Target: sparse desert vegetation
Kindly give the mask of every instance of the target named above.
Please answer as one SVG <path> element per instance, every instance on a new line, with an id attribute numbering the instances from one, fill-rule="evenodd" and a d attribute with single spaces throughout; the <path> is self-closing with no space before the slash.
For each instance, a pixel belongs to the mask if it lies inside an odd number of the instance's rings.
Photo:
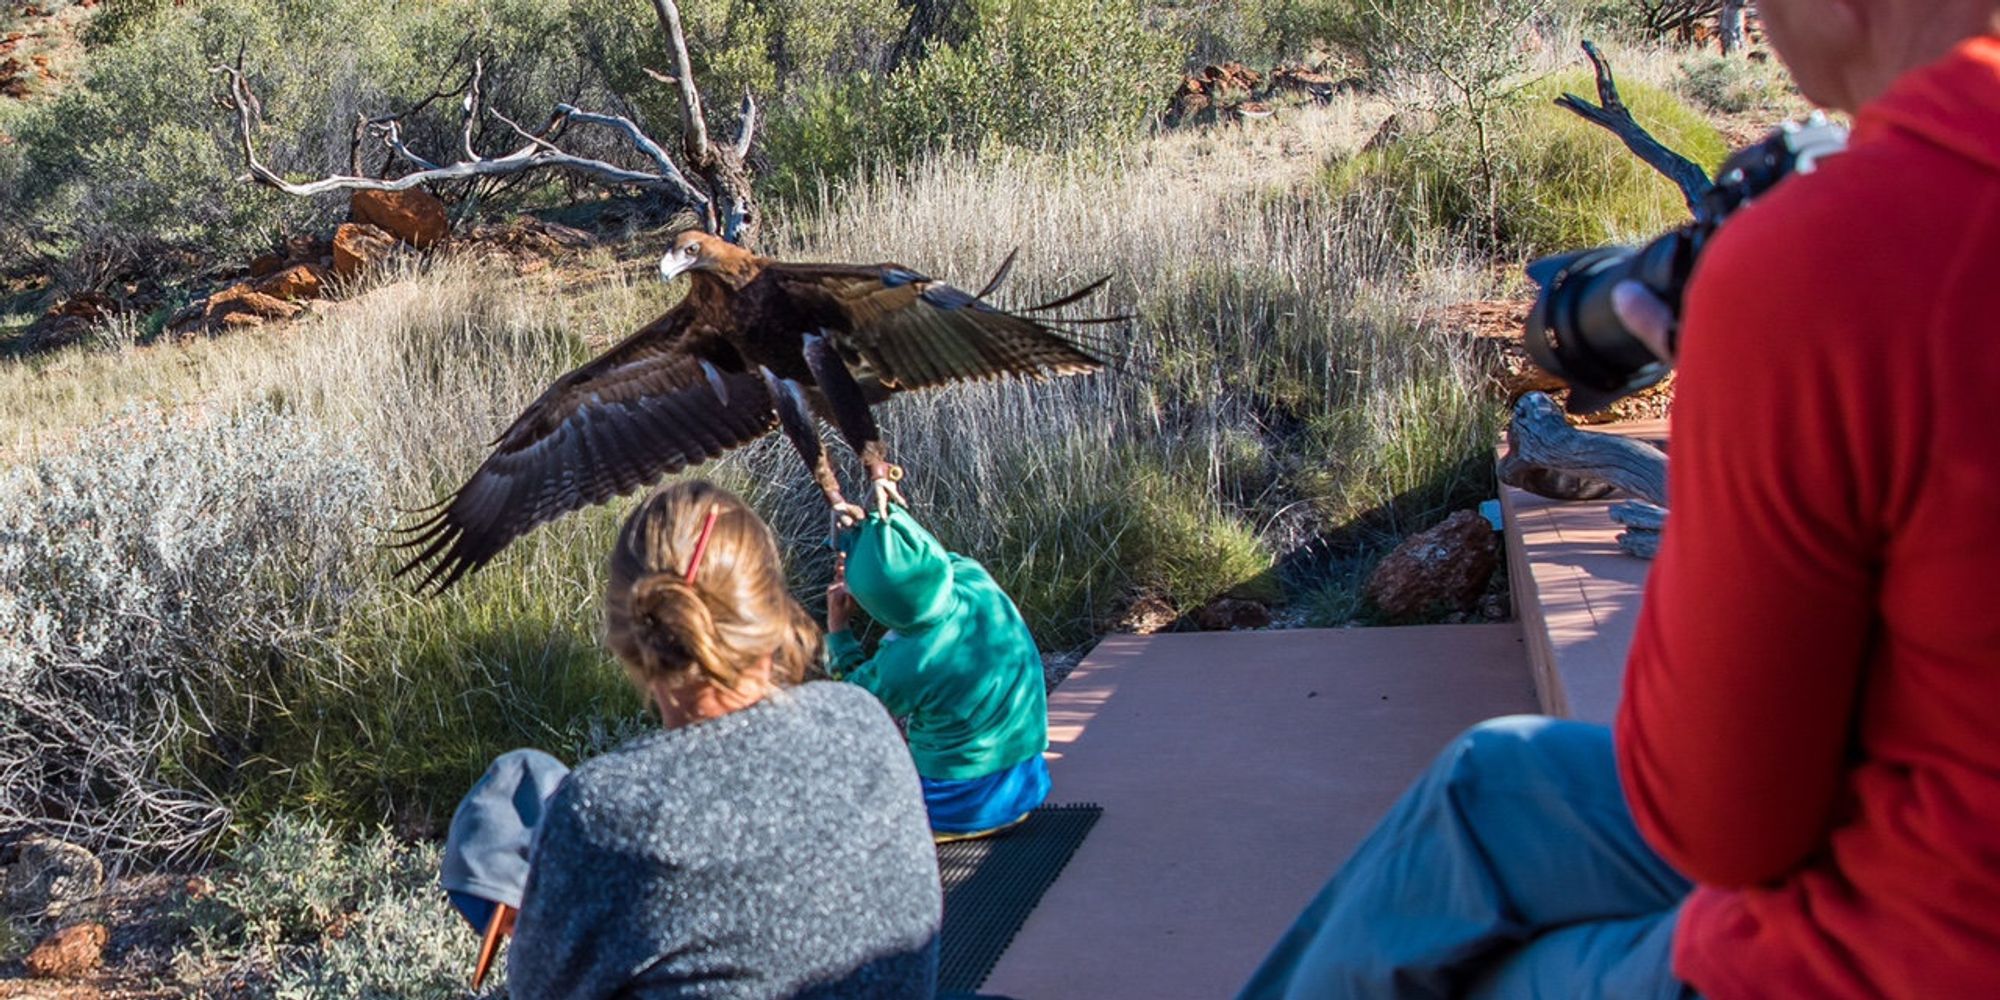
<path id="1" fill-rule="evenodd" d="M 69 87 L 0 110 L 0 339 L 0 619 L 0 855 L 19 831 L 55 834 L 106 852 L 128 870 L 212 861 L 213 889 L 178 916 L 185 943 L 163 982 L 285 996 L 460 995 L 462 933 L 433 893 L 430 838 L 493 755 L 526 744 L 574 761 L 647 725 L 597 639 L 602 560 L 622 506 L 590 510 L 536 531 L 444 597 L 418 597 L 393 578 L 388 528 L 464 479 L 498 429 L 547 383 L 673 301 L 651 271 L 672 221 L 562 179 L 449 191 L 458 224 L 528 211 L 594 229 L 596 244 L 532 269 L 472 242 L 353 280 L 291 322 L 190 339 L 165 335 L 170 315 L 285 237 L 330 224 L 346 202 L 291 199 L 237 182 L 229 117 L 209 105 L 207 65 L 245 50 L 260 79 L 266 154 L 288 175 L 345 170 L 355 113 L 419 102 L 468 28 L 490 48 L 499 106 L 524 121 L 565 100 L 668 123 L 672 94 L 640 73 L 663 57 L 646 3 L 444 3 L 377 16 L 351 4 L 103 2 Z M 1516 265 L 1530 254 L 1649 234 L 1681 216 L 1679 195 L 1605 135 L 1548 104 L 1558 91 L 1590 89 L 1575 69 L 1579 31 L 1609 31 L 1583 5 L 1534 4 L 1515 26 L 1480 129 L 1413 66 L 1358 49 L 1353 4 L 968 3 L 926 56 L 896 50 L 906 16 L 891 2 L 841 4 L 831 18 L 801 4 L 686 2 L 698 78 L 721 96 L 748 86 L 765 98 L 762 251 L 783 258 L 898 261 L 975 289 L 1014 246 L 1021 254 L 1002 302 L 1035 302 L 1107 273 L 1106 306 L 1136 318 L 1106 331 L 1112 371 L 1044 384 L 984 383 L 906 397 L 884 409 L 885 433 L 921 519 L 994 570 L 1050 653 L 1074 650 L 1146 608 L 1171 620 L 1225 595 L 1271 604 L 1285 624 L 1366 625 L 1365 570 L 1403 536 L 1492 494 L 1491 451 L 1505 403 L 1471 339 L 1444 319 L 1451 304 L 1521 294 Z M 1796 107 L 1771 78 L 1633 34 L 1606 43 L 1636 115 L 1671 144 L 1711 167 L 1726 150 L 1715 124 Z M 1187 61 L 1224 56 L 1340 64 L 1336 92 L 1272 97 L 1274 116 L 1166 132 L 1154 124 Z M 813 606 L 830 572 L 824 505 L 782 439 L 770 438 L 698 471 L 746 495 L 782 533 L 796 591 Z M 129 305 L 64 346 L 28 344 L 30 326 L 50 305 L 87 290 Z M 459 126 L 448 100 L 414 118 L 410 135 L 446 143 Z M 279 885 L 312 871 L 311 893 Z"/>

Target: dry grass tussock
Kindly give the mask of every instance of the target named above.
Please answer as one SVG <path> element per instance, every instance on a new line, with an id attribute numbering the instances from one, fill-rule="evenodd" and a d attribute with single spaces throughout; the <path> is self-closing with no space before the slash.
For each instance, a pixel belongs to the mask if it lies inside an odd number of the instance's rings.
<path id="1" fill-rule="evenodd" d="M 1418 318 L 1481 292 L 1479 272 L 1449 250 L 1394 231 L 1369 192 L 1333 196 L 1310 180 L 1330 153 L 1360 144 L 1386 109 L 1358 102 L 1302 111 L 1278 130 L 1174 136 L 1097 156 L 945 156 L 828 192 L 772 236 L 773 253 L 810 259 L 894 259 L 975 288 L 1012 245 L 1023 252 L 1003 301 L 1036 301 L 1106 273 L 1115 276 L 1101 304 L 1140 318 L 1102 344 L 1120 370 L 1056 383 L 964 385 L 885 406 L 885 432 L 920 515 L 951 544 L 988 562 L 1051 649 L 1087 640 L 1135 593 L 1160 597 L 1185 610 L 1226 592 L 1290 600 L 1321 622 L 1350 616 L 1356 561 L 1418 521 L 1490 488 L 1484 466 L 1497 415 L 1467 347 Z M 491 755 L 529 744 L 572 758 L 612 742 L 636 723 L 636 706 L 596 643 L 600 563 L 623 505 L 572 516 L 533 534 L 444 598 L 413 598 L 386 575 L 394 560 L 376 547 L 396 505 L 418 506 L 463 480 L 503 424 L 553 377 L 672 301 L 644 270 L 606 269 L 588 286 L 446 261 L 404 274 L 291 329 L 167 347 L 104 346 L 0 366 L 0 449 L 21 469 L 52 461 L 108 465 L 163 423 L 180 428 L 121 496 L 98 498 L 107 518 L 158 519 L 153 497 L 213 454 L 239 459 L 194 510 L 240 507 L 256 479 L 253 442 L 312 432 L 293 465 L 312 460 L 359 475 L 354 489 L 297 506 L 347 544 L 338 560 L 265 560 L 240 572 L 219 562 L 209 585 L 245 597 L 230 625 L 170 619 L 184 648 L 224 639 L 220 627 L 286 639 L 252 647 L 257 679 L 224 692 L 232 702 L 159 734 L 133 764 L 149 782 L 240 811 L 304 805 L 330 815 L 434 828 Z M 824 511 L 789 446 L 774 437 L 698 472 L 747 494 L 786 539 L 797 589 L 814 604 L 827 572 Z M 100 653 L 51 650 L 31 638 L 13 648 L 17 673 L 0 678 L 0 730 L 26 724 L 50 692 L 18 681 Z M 6 552 L 38 529 L 67 538 L 77 565 L 125 566 L 171 592 L 143 537 L 116 551 L 90 532 L 25 523 L 0 539 Z M 0 590 L 26 605 L 70 600 L 64 580 L 21 576 L 0 558 Z M 0 792 L 25 823 L 48 825 L 33 780 L 5 774 Z M 135 403 L 172 415 L 92 432 Z M 46 477 L 17 476 L 4 487 L 10 504 L 47 489 Z M 338 593 L 306 609 L 289 594 Z M 187 840 L 169 816 L 154 834 Z"/>

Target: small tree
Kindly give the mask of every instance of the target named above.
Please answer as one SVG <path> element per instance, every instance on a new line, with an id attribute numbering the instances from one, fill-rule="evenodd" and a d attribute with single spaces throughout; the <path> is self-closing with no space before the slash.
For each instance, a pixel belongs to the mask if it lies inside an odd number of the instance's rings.
<path id="1" fill-rule="evenodd" d="M 1444 112 L 1464 115 L 1474 131 L 1489 246 L 1499 242 L 1498 189 L 1491 138 L 1497 114 L 1520 89 L 1520 78 L 1527 65 L 1526 37 L 1551 8 L 1554 0 L 1365 0 L 1352 31 L 1377 71 L 1393 76 L 1408 73 L 1435 81 L 1442 91 Z"/>

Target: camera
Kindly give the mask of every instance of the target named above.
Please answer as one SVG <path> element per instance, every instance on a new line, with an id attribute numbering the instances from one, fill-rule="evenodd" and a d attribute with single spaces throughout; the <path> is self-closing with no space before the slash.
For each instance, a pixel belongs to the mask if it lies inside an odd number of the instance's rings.
<path id="1" fill-rule="evenodd" d="M 1723 165 L 1713 186 L 1699 198 L 1691 221 L 1638 248 L 1622 246 L 1599 247 L 1542 258 L 1527 265 L 1527 274 L 1540 288 L 1526 324 L 1525 343 L 1533 362 L 1570 385 L 1567 407 L 1571 413 L 1592 413 L 1661 380 L 1670 368 L 1628 330 L 1612 308 L 1612 289 L 1625 280 L 1637 281 L 1666 303 L 1678 320 L 1685 286 L 1704 246 L 1726 220 L 1792 174 L 1811 173 L 1820 158 L 1840 151 L 1846 146 L 1847 130 L 1816 113 L 1804 123 L 1787 123 L 1765 139 L 1732 155 Z"/>

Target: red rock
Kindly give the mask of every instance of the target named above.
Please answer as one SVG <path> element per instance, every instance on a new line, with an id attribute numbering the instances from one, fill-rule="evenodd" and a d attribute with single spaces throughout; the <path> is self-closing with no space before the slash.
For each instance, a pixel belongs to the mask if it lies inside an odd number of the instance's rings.
<path id="1" fill-rule="evenodd" d="M 401 191 L 360 190 L 353 193 L 350 205 L 351 221 L 375 226 L 401 241 L 419 249 L 426 249 L 434 245 L 448 233 L 449 224 L 444 205 L 439 199 L 424 190 L 415 188 Z"/>
<path id="2" fill-rule="evenodd" d="M 205 307 L 205 315 L 212 321 L 221 321 L 232 315 L 247 315 L 263 319 L 288 319 L 297 315 L 302 307 L 261 291 L 245 283 L 236 285 L 210 296 Z"/>
<path id="3" fill-rule="evenodd" d="M 257 292 L 282 300 L 293 301 L 320 298 L 325 292 L 325 283 L 331 276 L 315 263 L 295 264 L 265 278 L 254 286 Z"/>
<path id="4" fill-rule="evenodd" d="M 74 318 L 89 321 L 95 321 L 110 315 L 116 307 L 107 295 L 97 292 L 83 292 L 69 298 L 51 309 L 47 315 L 51 317 Z"/>
<path id="5" fill-rule="evenodd" d="M 394 249 L 394 238 L 386 231 L 367 223 L 345 223 L 338 227 L 333 238 L 333 273 L 342 278 L 353 278 L 385 261 Z"/>
<path id="6" fill-rule="evenodd" d="M 1392 619 L 1406 619 L 1440 612 L 1463 612 L 1475 608 L 1500 560 L 1499 543 L 1489 521 L 1473 511 L 1459 511 L 1431 529 L 1409 537 L 1378 565 L 1365 586 L 1366 597 Z"/>
<path id="7" fill-rule="evenodd" d="M 261 278 L 277 272 L 286 266 L 286 256 L 275 253 L 268 253 L 252 259 L 248 266 L 249 276 L 253 278 Z"/>
<path id="8" fill-rule="evenodd" d="M 1284 91 L 1306 95 L 1321 103 L 1329 102 L 1334 94 L 1344 89 L 1351 90 L 1363 86 L 1366 82 L 1358 77 L 1339 78 L 1308 69 L 1301 65 L 1276 67 L 1271 72 L 1267 86 L 1271 92 Z"/>
<path id="9" fill-rule="evenodd" d="M 1172 626 L 1179 616 L 1171 604 L 1160 596 L 1152 594 L 1141 594 L 1132 599 L 1122 613 L 1116 616 L 1110 631 L 1146 635 L 1162 631 Z"/>
<path id="10" fill-rule="evenodd" d="M 1272 618 L 1269 609 L 1259 602 L 1225 597 L 1212 601 L 1197 611 L 1194 618 L 1196 624 L 1201 630 L 1214 631 L 1266 628 L 1271 624 Z"/>
<path id="11" fill-rule="evenodd" d="M 39 979 L 74 979 L 93 971 L 101 964 L 103 951 L 108 939 L 108 930 L 104 925 L 96 923 L 82 923 L 59 930 L 39 943 L 23 961 L 30 976 Z"/>
<path id="12" fill-rule="evenodd" d="M 286 263 L 313 261 L 331 255 L 331 240 L 309 235 L 287 237 L 284 246 L 280 268 Z"/>

